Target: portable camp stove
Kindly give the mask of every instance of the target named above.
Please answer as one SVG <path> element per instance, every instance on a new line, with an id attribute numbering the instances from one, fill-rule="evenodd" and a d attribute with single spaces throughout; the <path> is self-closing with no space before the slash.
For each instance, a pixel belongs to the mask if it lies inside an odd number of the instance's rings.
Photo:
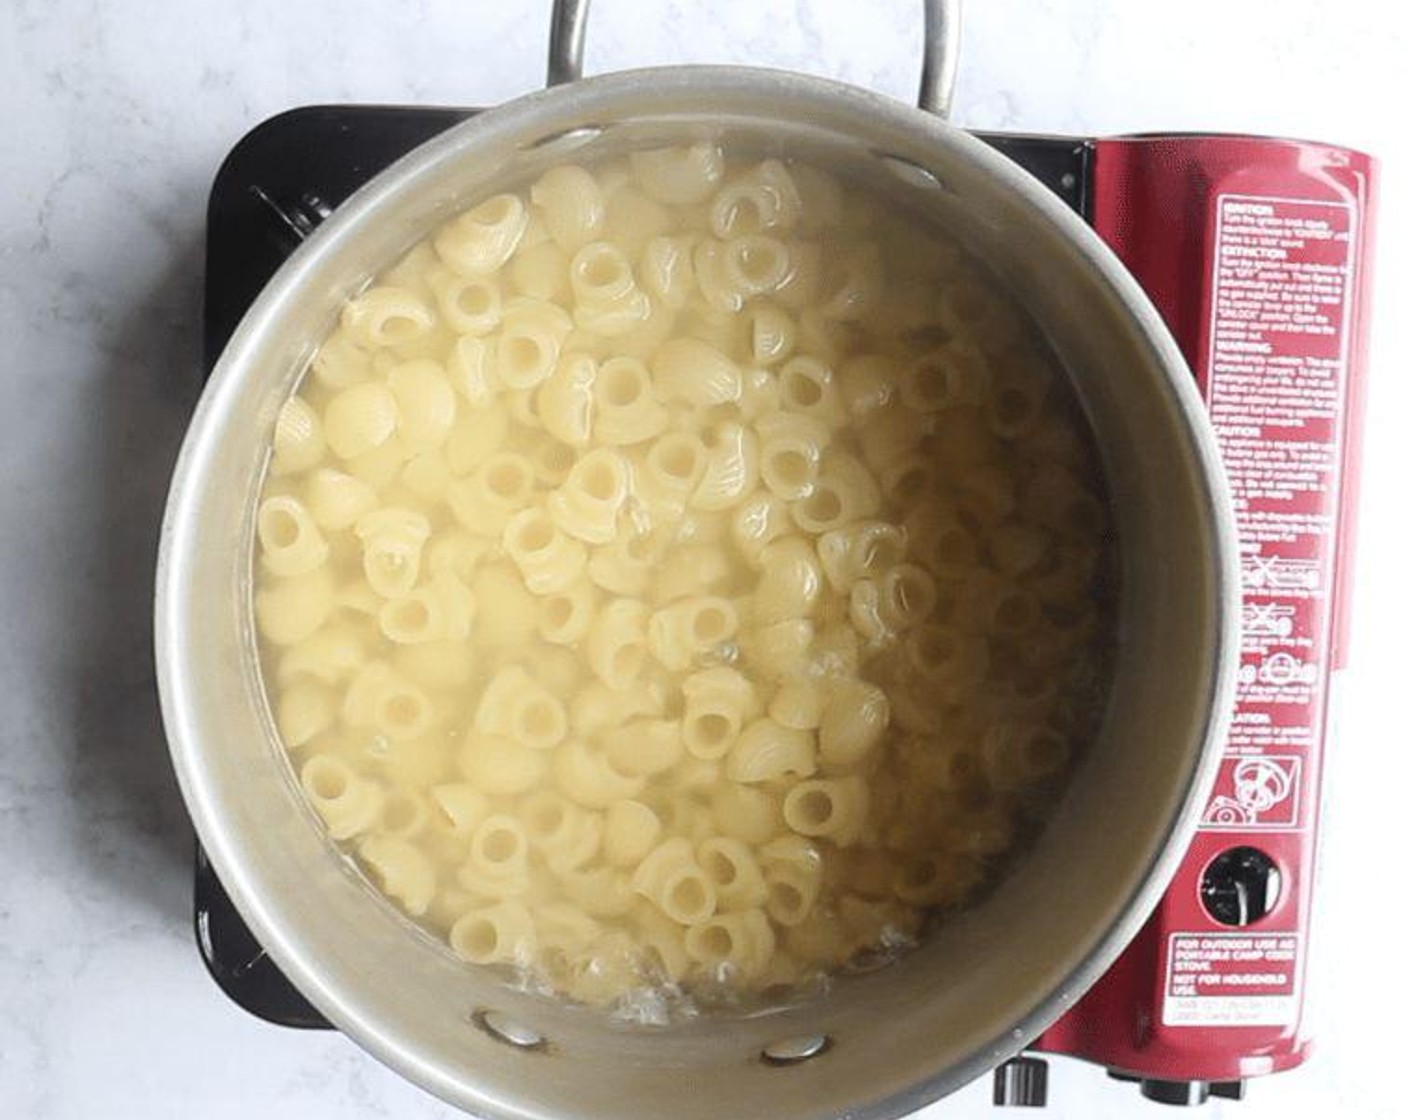
<path id="1" fill-rule="evenodd" d="M 1116 1080 L 1138 1082 L 1145 1097 L 1177 1105 L 1242 1096 L 1247 1079 L 1297 1066 L 1310 1049 L 1303 1019 L 1323 754 L 1337 673 L 1344 667 L 1359 420 L 1361 416 L 1376 165 L 1364 154 L 1316 143 L 1236 136 L 1172 135 L 1091 139 L 978 134 L 1047 185 L 1087 220 L 1143 284 L 1183 349 L 1207 403 L 1232 488 L 1241 544 L 1243 634 L 1236 710 L 1211 799 L 1183 863 L 1152 918 L 1109 972 L 1025 1054 L 994 1071 L 995 1105 L 1044 1105 L 1048 1054 L 1065 1054 L 1103 1065 Z M 348 195 L 395 159 L 474 112 L 462 109 L 331 106 L 296 109 L 266 121 L 237 144 L 216 176 L 208 211 L 204 336 L 207 374 L 245 311 L 285 258 Z M 196 927 L 200 950 L 213 977 L 233 1001 L 270 1022 L 299 1027 L 330 1026 L 281 975 L 241 920 L 202 853 L 196 864 Z"/>

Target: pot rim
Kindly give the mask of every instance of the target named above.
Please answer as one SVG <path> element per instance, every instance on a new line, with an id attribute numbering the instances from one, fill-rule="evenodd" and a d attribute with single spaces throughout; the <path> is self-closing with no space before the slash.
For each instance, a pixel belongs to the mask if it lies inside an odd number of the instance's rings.
<path id="1" fill-rule="evenodd" d="M 1145 346 L 1168 375 L 1168 386 L 1196 463 L 1211 530 L 1210 584 L 1213 592 L 1213 647 L 1209 652 L 1208 707 L 1198 733 L 1202 743 L 1158 855 L 1130 893 L 1130 903 L 1085 957 L 1035 1000 L 1023 1020 L 905 1091 L 871 1101 L 857 1116 L 896 1115 L 953 1091 L 1022 1049 L 1063 1013 L 1106 971 L 1149 916 L 1183 856 L 1212 785 L 1219 743 L 1230 719 L 1238 630 L 1235 530 L 1230 497 L 1206 415 L 1183 357 L 1155 307 L 1113 253 L 1077 215 L 1026 172 L 955 125 L 889 97 L 836 81 L 779 70 L 733 66 L 669 66 L 600 75 L 526 95 L 476 115 L 419 146 L 361 187 L 284 263 L 245 314 L 217 363 L 189 426 L 173 475 L 159 544 L 154 625 L 158 689 L 174 769 L 196 831 L 234 904 L 261 944 L 301 992 L 339 1028 L 387 1065 L 448 1100 L 496 1116 L 510 1115 L 501 1102 L 478 1094 L 451 1071 L 425 1059 L 362 1008 L 350 986 L 331 983 L 318 962 L 299 953 L 284 933 L 280 910 L 246 871 L 242 834 L 222 819 L 221 796 L 209 783 L 192 714 L 200 706 L 199 683 L 184 667 L 181 651 L 191 632 L 183 605 L 199 534 L 201 493 L 212 481 L 208 462 L 229 401 L 243 392 L 248 352 L 289 312 L 321 260 L 361 233 L 405 190 L 435 169 L 465 157 L 481 140 L 598 109 L 606 117 L 629 112 L 629 102 L 660 94 L 695 97 L 707 113 L 710 94 L 841 106 L 966 160 L 993 183 L 1018 195 L 1035 216 L 1057 229 L 1127 313 Z"/>

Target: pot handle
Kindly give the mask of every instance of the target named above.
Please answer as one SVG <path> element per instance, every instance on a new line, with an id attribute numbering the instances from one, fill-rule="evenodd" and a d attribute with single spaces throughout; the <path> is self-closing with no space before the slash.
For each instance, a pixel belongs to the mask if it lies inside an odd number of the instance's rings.
<path id="1" fill-rule="evenodd" d="M 923 0 L 924 24 L 924 50 L 918 97 L 918 106 L 944 118 L 949 117 L 955 80 L 960 26 L 961 0 Z M 548 55 L 547 85 L 552 86 L 581 79 L 586 19 L 590 0 L 554 0 Z"/>

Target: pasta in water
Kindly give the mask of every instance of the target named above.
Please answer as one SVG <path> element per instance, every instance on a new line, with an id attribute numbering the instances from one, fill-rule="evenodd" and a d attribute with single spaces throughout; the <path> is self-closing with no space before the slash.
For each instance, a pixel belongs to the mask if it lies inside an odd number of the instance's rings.
<path id="1" fill-rule="evenodd" d="M 348 304 L 271 431 L 271 464 L 254 520 L 254 607 L 271 713 L 313 811 L 385 896 L 472 966 L 496 967 L 569 999 L 622 1008 L 648 988 L 699 1001 L 732 1000 L 888 960 L 996 882 L 1035 835 L 1099 721 L 1110 626 L 1105 500 L 1089 438 L 1052 357 L 1020 311 L 951 240 L 817 169 L 696 143 L 593 167 L 563 166 L 456 215 Z"/>

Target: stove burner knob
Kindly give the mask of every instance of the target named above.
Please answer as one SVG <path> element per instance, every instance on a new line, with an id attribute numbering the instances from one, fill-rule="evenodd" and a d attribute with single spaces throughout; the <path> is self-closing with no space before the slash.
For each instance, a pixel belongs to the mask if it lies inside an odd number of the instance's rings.
<path id="1" fill-rule="evenodd" d="M 1184 1081 L 1172 1080 L 1146 1079 L 1140 1083 L 1142 1095 L 1149 1100 L 1164 1104 L 1182 1106 L 1194 1106 L 1204 1104 L 1209 1096 L 1211 1087 L 1208 1082 L 1197 1080 Z"/>
<path id="2" fill-rule="evenodd" d="M 1281 891 L 1281 876 L 1274 859 L 1255 847 L 1240 846 L 1219 854 L 1207 867 L 1201 879 L 1201 895 L 1204 908 L 1213 919 L 1223 925 L 1241 927 L 1247 926 L 1259 920 L 1275 906 Z"/>
<path id="3" fill-rule="evenodd" d="M 1047 1062 L 1038 1058 L 1022 1055 L 1006 1062 L 994 1069 L 993 1092 L 993 1105 L 998 1106 L 1025 1107 L 1044 1107 L 1047 1102 Z"/>

